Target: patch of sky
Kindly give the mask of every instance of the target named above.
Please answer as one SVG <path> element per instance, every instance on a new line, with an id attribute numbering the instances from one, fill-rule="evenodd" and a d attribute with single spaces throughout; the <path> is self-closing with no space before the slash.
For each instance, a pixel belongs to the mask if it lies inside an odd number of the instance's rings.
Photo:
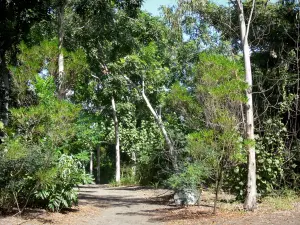
<path id="1" fill-rule="evenodd" d="M 167 6 L 172 6 L 177 5 L 177 0 L 145 0 L 142 7 L 142 10 L 144 10 L 150 13 L 154 16 L 160 16 L 160 11 L 159 9 L 162 5 Z M 212 0 L 212 2 L 214 2 L 219 5 L 228 5 L 228 0 Z"/>
<path id="2" fill-rule="evenodd" d="M 162 13 L 160 9 L 161 6 L 176 6 L 177 4 L 177 0 L 145 0 L 142 6 L 142 10 L 144 10 L 148 12 L 154 16 L 162 16 Z M 214 2 L 219 5 L 228 5 L 228 0 L 212 0 L 212 2 Z M 184 33 L 183 32 L 183 37 L 184 41 L 185 41 L 189 40 L 190 36 Z"/>
<path id="3" fill-rule="evenodd" d="M 154 16 L 160 16 L 160 11 L 159 9 L 162 5 L 167 6 L 171 6 L 176 5 L 177 0 L 145 0 L 142 6 L 142 10 L 144 10 L 150 13 Z"/>

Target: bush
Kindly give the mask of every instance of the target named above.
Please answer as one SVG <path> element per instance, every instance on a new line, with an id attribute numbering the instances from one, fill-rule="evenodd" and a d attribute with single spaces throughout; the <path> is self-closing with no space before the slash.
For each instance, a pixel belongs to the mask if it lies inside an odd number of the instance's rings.
<path id="1" fill-rule="evenodd" d="M 167 181 L 168 186 L 170 186 L 173 190 L 178 191 L 182 191 L 188 189 L 196 190 L 197 189 L 201 188 L 201 186 L 205 179 L 210 175 L 210 171 L 204 166 L 198 163 L 190 163 L 192 164 L 187 164 L 184 169 L 180 172 L 178 173 L 174 173 Z"/>
<path id="2" fill-rule="evenodd" d="M 88 183 L 91 181 L 91 177 L 87 174 L 79 161 L 74 157 L 63 154 L 59 157 L 43 153 L 38 146 L 30 146 L 30 148 L 23 147 L 24 154 L 12 157 L 10 151 L 1 151 L 0 164 L 0 209 L 3 211 L 10 211 L 15 207 L 22 211 L 26 206 L 47 208 L 53 211 L 58 211 L 64 208 L 69 207 L 77 203 L 77 193 L 74 187 L 80 184 Z"/>
<path id="3" fill-rule="evenodd" d="M 38 187 L 38 182 L 34 177 L 36 170 L 46 169 L 52 165 L 53 157 L 47 154 L 43 154 L 40 147 L 36 145 L 27 145 L 21 142 L 19 138 L 14 140 L 10 139 L 4 142 L 1 146 L 0 153 L 0 209 L 6 211 L 10 211 L 14 207 L 22 208 L 26 206 L 31 200 L 33 195 L 33 191 Z"/>
<path id="4" fill-rule="evenodd" d="M 39 173 L 36 174 L 39 179 L 40 185 L 34 193 L 34 196 L 37 201 L 42 203 L 44 207 L 49 209 L 52 211 L 59 211 L 63 208 L 67 208 L 78 202 L 77 195 L 77 190 L 73 189 L 80 184 L 91 183 L 93 178 L 88 174 L 85 173 L 85 170 L 81 163 L 73 156 L 62 154 L 58 160 L 56 166 L 45 172 Z"/>
<path id="5" fill-rule="evenodd" d="M 81 162 L 86 160 L 82 158 L 82 150 L 79 157 L 68 155 L 72 147 L 72 143 L 76 136 L 75 128 L 80 110 L 78 106 L 66 101 L 57 100 L 55 94 L 55 87 L 53 78 L 49 77 L 44 79 L 37 76 L 34 88 L 35 93 L 39 98 L 39 104 L 30 107 L 26 107 L 11 110 L 12 115 L 10 127 L 6 127 L 4 141 L 0 146 L 0 210 L 10 211 L 15 207 L 21 212 L 26 206 L 47 208 L 53 211 L 57 211 L 77 203 L 77 193 L 74 187 L 91 181 L 91 177 L 85 173 L 84 166 Z"/>

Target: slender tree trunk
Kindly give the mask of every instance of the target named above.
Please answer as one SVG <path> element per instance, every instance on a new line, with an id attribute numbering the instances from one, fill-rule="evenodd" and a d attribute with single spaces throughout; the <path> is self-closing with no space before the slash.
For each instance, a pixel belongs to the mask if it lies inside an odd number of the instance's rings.
<path id="1" fill-rule="evenodd" d="M 245 79 L 249 87 L 246 92 L 247 97 L 246 110 L 245 108 L 246 114 L 246 136 L 250 143 L 246 146 L 248 154 L 248 166 L 247 189 L 247 193 L 244 205 L 245 210 L 254 210 L 256 207 L 256 197 L 257 193 L 256 184 L 256 161 L 255 152 L 254 121 L 253 110 L 252 87 L 252 76 L 250 56 L 250 50 L 248 42 L 248 35 L 251 18 L 254 7 L 255 0 L 253 2 L 251 13 L 249 19 L 248 26 L 246 27 L 245 19 L 244 15 L 243 6 L 241 0 L 237 0 L 238 5 L 239 19 L 240 24 L 241 36 L 243 48 L 244 59 L 245 71 Z"/>
<path id="2" fill-rule="evenodd" d="M 1 88 L 0 86 L 1 93 L 0 112 L 0 118 L 4 125 L 7 125 L 9 121 L 9 102 L 8 104 L 10 86 L 9 83 L 9 72 L 7 68 L 6 67 L 5 53 L 1 53 L 0 58 L 0 68 L 1 84 L 0 82 Z"/>
<path id="3" fill-rule="evenodd" d="M 214 205 L 213 214 L 216 214 L 217 208 L 218 196 L 222 185 L 223 177 L 223 168 L 220 168 L 218 172 L 218 176 L 216 180 L 216 184 L 215 195 Z"/>
<path id="4" fill-rule="evenodd" d="M 120 149 L 119 132 L 119 127 L 116 108 L 114 97 L 112 97 L 112 104 L 113 116 L 115 131 L 115 142 L 116 160 L 116 176 L 115 178 L 117 183 L 121 182 L 120 181 Z"/>
<path id="5" fill-rule="evenodd" d="M 134 151 L 132 153 L 132 157 L 131 157 L 133 162 L 132 171 L 132 176 L 135 177 L 136 175 L 136 155 Z"/>
<path id="6" fill-rule="evenodd" d="M 58 50 L 59 48 L 58 65 L 58 83 L 57 81 L 58 87 L 58 97 L 62 99 L 66 98 L 65 97 L 64 82 L 64 77 L 65 73 L 64 68 L 64 60 L 63 49 L 64 29 L 64 19 L 66 0 L 62 0 L 58 9 L 58 14 L 59 38 L 59 43 Z"/>
<path id="7" fill-rule="evenodd" d="M 91 150 L 90 155 L 90 174 L 93 175 L 93 153 Z"/>
<path id="8" fill-rule="evenodd" d="M 100 145 L 98 145 L 97 148 L 97 172 L 96 183 L 99 184 L 100 184 Z"/>
<path id="9" fill-rule="evenodd" d="M 156 122 L 160 129 L 163 135 L 167 145 L 169 149 L 169 153 L 171 158 L 171 162 L 173 167 L 177 172 L 178 168 L 177 161 L 177 156 L 175 152 L 175 149 L 171 140 L 169 137 L 164 125 L 161 119 L 161 115 L 158 115 L 153 108 L 148 98 L 145 93 L 144 88 L 144 82 L 142 79 L 142 91 L 140 91 L 138 87 L 126 76 L 122 76 L 130 83 L 133 84 L 138 91 L 142 93 L 142 97 L 151 113 L 154 117 Z"/>
<path id="10" fill-rule="evenodd" d="M 177 160 L 177 159 L 176 155 L 174 151 L 174 147 L 172 142 L 168 135 L 168 134 L 162 121 L 159 116 L 155 111 L 152 106 L 147 96 L 145 95 L 144 88 L 143 88 L 142 92 L 142 96 L 144 100 L 145 101 L 147 106 L 154 117 L 156 121 L 156 122 L 161 130 L 162 133 L 169 149 L 169 151 L 173 168 L 176 170 L 178 169 Z"/>

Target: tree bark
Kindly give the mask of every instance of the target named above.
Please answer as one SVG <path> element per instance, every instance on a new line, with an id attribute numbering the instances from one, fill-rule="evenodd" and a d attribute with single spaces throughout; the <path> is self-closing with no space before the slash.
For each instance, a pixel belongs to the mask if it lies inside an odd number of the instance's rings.
<path id="1" fill-rule="evenodd" d="M 214 205 L 213 214 L 216 214 L 217 210 L 217 208 L 218 196 L 222 185 L 223 177 L 223 169 L 221 165 L 219 170 L 221 171 L 218 171 L 218 174 L 216 179 L 216 183 L 215 196 Z"/>
<path id="2" fill-rule="evenodd" d="M 133 150 L 131 158 L 133 162 L 132 171 L 132 175 L 135 179 L 136 173 L 136 155 L 134 151 Z"/>
<path id="3" fill-rule="evenodd" d="M 96 183 L 99 184 L 100 184 L 100 145 L 98 145 L 97 148 L 97 172 Z"/>
<path id="4" fill-rule="evenodd" d="M 90 152 L 90 175 L 93 175 L 93 152 Z"/>
<path id="5" fill-rule="evenodd" d="M 176 155 L 174 151 L 174 147 L 172 142 L 168 135 L 168 134 L 162 121 L 159 116 L 155 111 L 152 106 L 149 100 L 144 91 L 144 87 L 142 90 L 142 96 L 147 106 L 154 117 L 163 135 L 167 145 L 169 149 L 169 153 L 170 155 L 173 168 L 177 171 L 178 170 L 177 159 Z"/>
<path id="6" fill-rule="evenodd" d="M 7 68 L 6 67 L 5 53 L 3 52 L 1 52 L 0 59 L 0 69 L 1 81 L 0 85 L 1 85 L 0 89 L 1 91 L 1 95 L 2 95 L 0 99 L 1 99 L 0 106 L 0 118 L 3 123 L 5 126 L 8 125 L 9 119 L 9 93 L 10 89 L 9 80 L 9 72 Z"/>
<path id="7" fill-rule="evenodd" d="M 142 79 L 142 91 L 140 91 L 138 87 L 126 76 L 123 76 L 128 82 L 134 85 L 138 92 L 141 92 L 143 98 L 148 108 L 153 116 L 163 135 L 167 145 L 169 149 L 169 153 L 171 158 L 171 162 L 173 167 L 177 172 L 178 168 L 177 161 L 177 156 L 175 153 L 175 149 L 171 140 L 169 137 L 164 125 L 161 119 L 161 115 L 158 115 L 153 108 L 148 98 L 145 93 L 144 88 L 144 82 Z"/>
<path id="8" fill-rule="evenodd" d="M 254 142 L 255 144 L 254 129 L 253 103 L 252 94 L 252 76 L 250 56 L 250 50 L 248 42 L 248 35 L 252 14 L 254 7 L 255 0 L 253 0 L 253 3 L 249 19 L 248 25 L 246 28 L 245 18 L 244 14 L 243 7 L 241 0 L 237 0 L 237 4 L 239 15 L 240 29 L 241 33 L 241 37 L 243 48 L 244 59 L 245 71 L 245 80 L 248 85 L 248 89 L 246 91 L 247 100 L 246 107 L 245 112 L 246 110 L 246 138 L 250 141 L 246 146 L 248 154 L 248 165 L 247 188 L 247 193 L 244 205 L 244 209 L 252 211 L 256 208 L 256 198 L 257 194 L 256 179 L 256 166 L 255 147 Z"/>
<path id="9" fill-rule="evenodd" d="M 58 61 L 58 83 L 57 81 L 58 87 L 58 97 L 62 99 L 66 98 L 65 97 L 64 82 L 65 71 L 64 70 L 64 60 L 63 49 L 64 29 L 64 18 L 66 1 L 65 0 L 61 0 L 61 4 L 58 8 L 58 18 L 59 34 L 58 32 L 59 38 L 59 44 L 58 48 L 59 52 Z"/>
<path id="10" fill-rule="evenodd" d="M 112 97 L 112 104 L 113 116 L 115 132 L 115 142 L 116 160 L 116 173 L 115 178 L 117 183 L 120 183 L 120 149 L 119 132 L 119 127 L 116 108 L 114 97 Z"/>

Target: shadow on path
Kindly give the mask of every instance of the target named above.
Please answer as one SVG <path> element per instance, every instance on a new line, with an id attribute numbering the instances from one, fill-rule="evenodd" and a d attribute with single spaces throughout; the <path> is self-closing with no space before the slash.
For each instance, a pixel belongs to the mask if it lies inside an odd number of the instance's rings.
<path id="1" fill-rule="evenodd" d="M 153 188 L 133 186 L 129 187 L 109 187 L 101 185 L 98 185 L 98 189 L 94 187 L 82 187 L 79 197 L 81 205 L 89 205 L 91 204 L 96 207 L 104 208 L 110 212 L 112 217 L 123 219 L 125 218 L 134 221 L 135 219 L 138 224 L 144 224 L 134 218 L 146 218 L 148 223 L 156 223 L 169 222 L 194 218 L 212 217 L 212 210 L 210 205 L 203 205 L 196 207 L 190 207 L 198 210 L 186 210 L 185 207 L 170 206 L 170 200 L 173 196 L 173 192 L 168 190 L 157 190 Z"/>

